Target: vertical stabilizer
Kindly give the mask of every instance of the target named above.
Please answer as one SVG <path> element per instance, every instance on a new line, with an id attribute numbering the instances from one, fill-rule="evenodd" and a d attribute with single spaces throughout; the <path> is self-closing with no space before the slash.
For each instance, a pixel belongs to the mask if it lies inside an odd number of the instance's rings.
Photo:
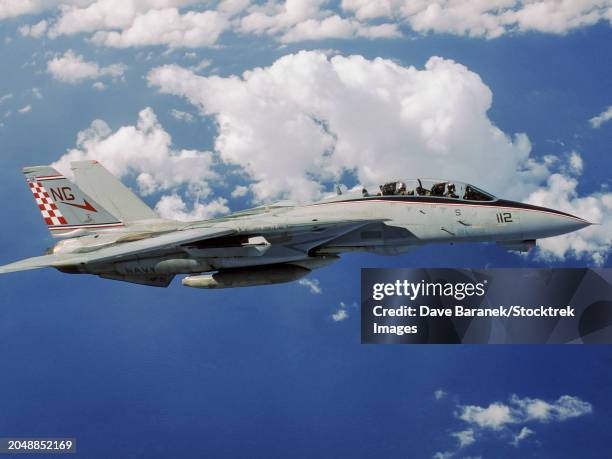
<path id="1" fill-rule="evenodd" d="M 94 230 L 119 226 L 124 226 L 122 222 L 103 207 L 95 200 L 86 194 L 75 184 L 50 166 L 32 166 L 23 169 L 29 187 L 42 216 L 53 236 L 66 236 L 78 230 Z"/>
<path id="2" fill-rule="evenodd" d="M 131 222 L 141 220 L 158 219 L 157 214 L 129 189 L 100 164 L 96 161 L 80 161 L 71 163 L 71 167 L 74 172 L 76 182 L 81 188 L 86 193 L 107 209 L 122 221 L 127 222 Z"/>

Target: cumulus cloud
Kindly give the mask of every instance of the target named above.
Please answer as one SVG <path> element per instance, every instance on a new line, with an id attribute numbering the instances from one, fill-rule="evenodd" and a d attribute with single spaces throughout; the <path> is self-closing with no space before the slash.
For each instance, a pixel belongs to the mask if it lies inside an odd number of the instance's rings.
<path id="1" fill-rule="evenodd" d="M 20 113 L 24 114 L 30 112 L 32 108 L 31 105 L 27 105 L 17 110 Z"/>
<path id="2" fill-rule="evenodd" d="M 76 147 L 66 152 L 53 166 L 66 174 L 70 174 L 70 162 L 97 159 L 112 173 L 118 177 L 131 176 L 135 178 L 140 194 L 146 195 L 169 190 L 173 193 L 160 204 L 159 210 L 168 215 L 174 214 L 189 218 L 207 217 L 216 213 L 222 213 L 228 211 L 224 200 L 219 199 L 206 205 L 199 204 L 199 199 L 207 197 L 211 191 L 209 181 L 219 178 L 214 169 L 214 158 L 212 152 L 173 148 L 171 136 L 162 128 L 152 108 L 146 108 L 138 114 L 138 119 L 135 125 L 123 126 L 114 131 L 102 120 L 94 120 L 90 127 L 80 132 L 77 137 Z M 186 187 L 188 196 L 196 201 L 191 210 L 172 196 L 178 187 Z"/>
<path id="3" fill-rule="evenodd" d="M 421 33 L 446 33 L 493 39 L 508 33 L 533 31 L 545 33 L 564 34 L 575 29 L 595 24 L 600 21 L 612 21 L 612 2 L 595 0 L 576 2 L 553 0 L 497 0 L 482 2 L 467 0 L 446 1 L 406 0 L 342 0 L 341 4 L 342 10 L 353 13 L 359 20 L 393 18 L 409 26 L 413 31 Z"/>
<path id="4" fill-rule="evenodd" d="M 48 28 L 48 24 L 46 20 L 42 20 L 34 25 L 25 25 L 19 28 L 19 31 L 22 36 L 29 36 L 34 38 L 38 38 L 45 34 Z"/>
<path id="5" fill-rule="evenodd" d="M 603 190 L 581 198 L 577 191 L 578 181 L 575 177 L 554 173 L 548 179 L 545 186 L 533 192 L 525 200 L 530 203 L 560 210 L 576 215 L 596 224 L 579 231 L 552 238 L 546 238 L 538 241 L 539 250 L 535 255 L 545 260 L 561 260 L 569 256 L 588 259 L 598 265 L 603 265 L 608 256 L 612 242 L 612 193 Z"/>
<path id="6" fill-rule="evenodd" d="M 468 423 L 475 424 L 479 427 L 484 428 L 489 428 L 494 430 L 498 430 L 504 427 L 506 424 L 514 422 L 510 407 L 502 403 L 492 403 L 486 408 L 478 406 L 463 406 L 459 415 L 459 418 Z"/>
<path id="7" fill-rule="evenodd" d="M 23 27 L 23 35 L 40 36 L 46 31 L 51 38 L 80 33 L 92 34 L 93 41 L 101 45 L 121 48 L 160 45 L 191 48 L 216 46 L 222 33 L 227 30 L 250 35 L 268 35 L 282 43 L 339 38 L 343 39 L 361 37 L 374 39 L 402 36 L 401 28 L 420 34 L 447 33 L 492 39 L 503 35 L 534 31 L 544 33 L 562 34 L 603 21 L 612 22 L 612 0 L 585 0 L 578 2 L 555 0 L 495 0 L 491 1 L 447 0 L 428 1 L 424 0 L 298 0 L 255 2 L 244 0 L 224 0 L 205 9 L 198 0 L 123 0 L 118 8 L 116 0 L 3 0 L 0 4 L 0 19 L 39 12 L 48 8 L 59 7 L 58 18 L 50 23 Z"/>
<path id="8" fill-rule="evenodd" d="M 574 151 L 573 150 L 570 154 L 569 159 L 569 165 L 571 172 L 577 175 L 581 174 L 583 170 L 583 162 L 582 158 L 578 152 Z"/>
<path id="9" fill-rule="evenodd" d="M 451 436 L 455 437 L 457 440 L 460 448 L 467 447 L 475 442 L 474 431 L 473 429 L 467 429 L 462 431 L 451 433 Z"/>
<path id="10" fill-rule="evenodd" d="M 73 1 L 72 5 L 64 4 L 60 10 L 61 14 L 50 30 L 50 36 L 55 37 L 62 35 L 71 35 L 79 33 L 90 33 L 102 30 L 125 30 L 131 27 L 138 17 L 152 11 L 184 7 L 197 3 L 195 0 L 121 0 L 118 5 L 116 0 L 91 0 L 78 3 Z"/>
<path id="11" fill-rule="evenodd" d="M 514 395 L 510 398 L 509 403 L 495 402 L 486 407 L 472 405 L 468 406 L 459 406 L 457 417 L 469 424 L 482 429 L 501 430 L 509 425 L 535 421 L 540 422 L 563 421 L 568 419 L 585 415 L 592 412 L 592 404 L 573 396 L 564 395 L 555 401 L 549 402 L 541 399 L 523 398 Z"/>
<path id="12" fill-rule="evenodd" d="M 338 309 L 334 313 L 329 316 L 335 322 L 340 322 L 345 320 L 349 318 L 350 314 L 349 313 L 349 306 L 344 302 L 340 302 Z M 358 304 L 352 303 L 350 306 L 351 308 L 356 309 Z"/>
<path id="13" fill-rule="evenodd" d="M 511 395 L 507 402 L 492 402 L 488 406 L 468 405 L 456 405 L 455 417 L 464 423 L 463 429 L 450 432 L 449 436 L 457 440 L 457 446 L 453 449 L 435 453 L 433 458 L 448 458 L 457 456 L 460 450 L 467 449 L 482 439 L 500 441 L 518 448 L 525 439 L 535 435 L 535 431 L 525 424 L 549 424 L 583 416 L 590 414 L 593 409 L 591 404 L 575 396 L 564 395 L 553 401 L 527 397 L 522 398 L 516 395 Z M 463 453 L 460 457 L 467 457 Z"/>
<path id="14" fill-rule="evenodd" d="M 354 173 L 358 181 L 365 184 L 379 183 L 400 173 L 406 176 L 449 176 L 479 183 L 484 187 L 516 195 L 517 176 L 529 191 L 547 174 L 546 167 L 529 158 L 530 146 L 527 136 L 520 134 L 512 139 L 491 123 L 486 114 L 491 104 L 491 92 L 476 74 L 454 61 L 432 57 L 421 71 L 383 59 L 368 60 L 360 56 L 334 56 L 330 58 L 320 51 L 306 51 L 282 57 L 269 67 L 246 72 L 240 77 L 199 76 L 187 69 L 174 65 L 155 68 L 148 75 L 149 83 L 164 92 L 183 96 L 207 115 L 215 116 L 219 127 L 216 147 L 224 161 L 243 167 L 254 182 L 252 189 L 257 199 L 268 200 L 284 196 L 296 199 L 312 199 L 322 195 L 320 181 L 337 177 L 344 171 Z M 488 171 L 494 166 L 508 173 L 494 179 Z M 370 163 L 373 154 L 377 157 L 376 168 Z"/>
<path id="15" fill-rule="evenodd" d="M 232 14 L 231 9 L 222 7 L 226 2 L 219 4 L 218 11 L 213 9 L 202 10 L 198 7 L 191 10 L 187 7 L 196 6 L 199 2 L 195 0 L 124 0 L 118 8 L 116 0 L 95 0 L 80 4 L 62 6 L 59 18 L 49 29 L 48 35 L 52 38 L 64 35 L 72 35 L 80 33 L 90 33 L 92 41 L 99 45 L 120 48 L 163 45 L 173 48 L 182 48 L 209 47 L 215 45 L 221 33 L 229 27 L 229 20 Z"/>
<path id="16" fill-rule="evenodd" d="M 193 71 L 198 72 L 200 72 L 205 69 L 211 66 L 213 62 L 209 59 L 202 59 L 199 63 L 195 65 L 190 67 Z"/>
<path id="17" fill-rule="evenodd" d="M 581 416 L 592 412 L 592 406 L 591 404 L 576 397 L 564 395 L 554 402 L 549 402 L 539 399 L 524 398 L 522 399 L 515 395 L 510 398 L 510 403 L 516 407 L 518 414 L 518 418 L 527 421 L 534 420 L 542 422 L 561 421 Z"/>
<path id="18" fill-rule="evenodd" d="M 236 198 L 245 196 L 249 191 L 249 188 L 246 186 L 238 185 L 231 193 L 231 197 Z"/>
<path id="19" fill-rule="evenodd" d="M 188 122 L 192 122 L 195 120 L 194 116 L 190 113 L 182 111 L 176 109 L 172 109 L 170 112 L 171 116 L 177 120 L 182 121 Z"/>
<path id="20" fill-rule="evenodd" d="M 543 204 L 558 196 L 553 174 L 570 181 L 582 170 L 581 157 L 575 152 L 565 159 L 549 155 L 539 160 L 531 154 L 531 143 L 525 134 L 506 135 L 486 115 L 492 103 L 492 93 L 478 75 L 459 63 L 438 57 L 431 57 L 424 68 L 404 67 L 395 62 L 380 58 L 369 60 L 359 56 L 329 56 L 323 51 L 304 51 L 282 57 L 268 67 L 252 69 L 239 76 L 201 76 L 186 68 L 170 65 L 154 68 L 148 75 L 149 84 L 166 93 L 182 96 L 199 109 L 202 114 L 216 118 L 218 129 L 215 147 L 223 161 L 240 168 L 252 182 L 250 186 L 256 201 L 267 201 L 284 197 L 299 200 L 315 199 L 323 195 L 322 182 L 335 180 L 345 173 L 351 174 L 359 184 L 372 185 L 396 178 L 441 176 L 474 183 L 499 196 Z M 548 256 L 561 259 L 569 255 L 591 256 L 600 263 L 609 240 L 602 231 L 592 228 L 588 232 L 572 233 L 555 247 L 544 243 L 543 250 Z M 565 190 L 566 201 L 561 209 L 599 222 L 609 201 L 606 193 L 580 197 L 570 188 Z M 596 203 L 595 210 L 587 207 L 586 203 Z M 595 242 L 589 240 L 593 234 L 599 235 Z"/>
<path id="21" fill-rule="evenodd" d="M 349 316 L 348 312 L 344 309 L 341 308 L 331 315 L 331 319 L 335 322 L 340 322 L 346 320 Z"/>
<path id="22" fill-rule="evenodd" d="M 612 119 L 612 106 L 608 106 L 607 108 L 598 115 L 594 117 L 589 120 L 590 123 L 593 128 L 597 128 L 601 127 L 601 125 L 608 121 Z"/>
<path id="23" fill-rule="evenodd" d="M 280 41 L 284 43 L 335 38 L 365 37 L 372 38 L 386 38 L 399 36 L 400 33 L 396 25 L 391 23 L 374 25 L 367 25 L 353 18 L 346 18 L 333 13 L 329 10 L 322 8 L 324 2 L 320 0 L 312 0 L 304 1 L 290 0 L 283 3 L 270 3 L 252 6 L 247 14 L 240 18 L 239 31 L 246 33 L 265 34 L 277 36 Z"/>
<path id="24" fill-rule="evenodd" d="M 229 25 L 228 19 L 215 11 L 196 12 L 192 11 L 182 14 L 175 7 L 161 10 L 151 10 L 136 17 L 133 23 L 127 28 L 121 31 L 98 31 L 91 37 L 94 43 L 111 47 L 122 48 L 156 45 L 166 45 L 172 48 L 186 47 L 190 48 L 214 46 L 219 36 Z"/>
<path id="25" fill-rule="evenodd" d="M 194 202 L 190 209 L 183 199 L 178 194 L 174 193 L 170 195 L 163 196 L 155 206 L 155 211 L 163 218 L 185 221 L 201 220 L 211 218 L 218 215 L 228 213 L 230 209 L 226 206 L 227 200 L 223 198 L 217 198 L 207 203 Z"/>
<path id="26" fill-rule="evenodd" d="M 314 294 L 321 294 L 322 290 L 320 286 L 319 280 L 315 279 L 305 278 L 303 278 L 298 281 L 299 285 L 301 285 L 309 289 L 310 292 Z"/>
<path id="27" fill-rule="evenodd" d="M 40 13 L 42 11 L 56 7 L 60 4 L 83 3 L 85 0 L 0 0 L 0 20 L 24 15 Z"/>
<path id="28" fill-rule="evenodd" d="M 68 50 L 61 56 L 55 57 L 47 62 L 47 71 L 56 79 L 60 81 L 72 84 L 76 84 L 86 80 L 96 79 L 102 77 L 118 78 L 122 77 L 127 67 L 122 64 L 113 64 L 105 67 L 101 67 L 95 62 L 91 61 L 87 61 L 80 55 L 75 54 L 72 50 Z"/>
<path id="29" fill-rule="evenodd" d="M 436 389 L 438 390 L 434 391 L 434 396 L 436 400 L 440 400 L 446 397 L 448 394 L 445 390 L 441 389 Z"/>

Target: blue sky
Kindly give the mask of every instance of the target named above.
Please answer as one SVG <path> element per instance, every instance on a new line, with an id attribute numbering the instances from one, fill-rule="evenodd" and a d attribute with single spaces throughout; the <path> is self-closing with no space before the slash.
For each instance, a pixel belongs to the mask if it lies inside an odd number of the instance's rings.
<path id="1" fill-rule="evenodd" d="M 431 16 L 407 13 L 398 2 L 380 2 L 392 10 L 364 10 L 361 2 L 309 3 L 310 9 L 239 2 L 206 3 L 170 1 L 156 12 L 145 3 L 122 17 L 103 0 L 80 2 L 31 2 L 31 10 L 9 1 L 0 4 L 3 71 L 0 75 L 0 175 L 4 191 L 3 262 L 40 254 L 53 243 L 23 182 L 21 166 L 56 163 L 61 168 L 70 159 L 96 156 L 163 214 L 185 218 L 211 216 L 279 198 L 314 199 L 332 190 L 336 179 L 348 187 L 401 173 L 403 178 L 436 173 L 471 181 L 498 195 L 555 207 L 602 223 L 572 236 L 548 241 L 527 257 L 510 254 L 493 245 L 431 246 L 397 257 L 350 255 L 309 277 L 321 292 L 299 283 L 211 292 L 183 288 L 178 281 L 163 290 L 41 270 L 0 277 L 1 436 L 74 436 L 82 457 L 435 457 L 601 457 L 609 451 L 606 421 L 610 414 L 611 353 L 607 346 L 366 346 L 359 344 L 359 271 L 361 267 L 494 267 L 609 266 L 612 197 L 610 187 L 612 123 L 605 114 L 612 101 L 608 44 L 612 38 L 609 5 L 572 7 L 554 2 L 516 2 L 496 10 L 439 11 Z M 134 27 L 153 14 L 160 15 L 156 33 Z M 522 407 L 541 401 L 540 417 L 527 417 Z M 474 439 L 461 447 L 457 434 L 468 430 Z M 511 444 L 524 426 L 532 433 Z M 575 402 L 568 416 L 563 395 Z M 106 21 L 85 20 L 89 10 Z M 540 5 L 552 7 L 546 14 L 530 9 Z"/>

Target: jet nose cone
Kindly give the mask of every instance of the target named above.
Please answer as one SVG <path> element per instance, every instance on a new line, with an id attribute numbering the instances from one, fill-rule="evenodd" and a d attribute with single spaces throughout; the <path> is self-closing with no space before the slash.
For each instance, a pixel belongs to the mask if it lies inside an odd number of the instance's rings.
<path id="1" fill-rule="evenodd" d="M 530 206 L 522 215 L 521 223 L 526 236 L 531 236 L 534 238 L 548 237 L 560 235 L 576 231 L 591 225 L 592 223 L 579 217 L 563 212 L 552 209 L 542 207 Z"/>
<path id="2" fill-rule="evenodd" d="M 567 232 L 575 231 L 592 225 L 592 223 L 582 219 L 578 217 L 560 217 L 564 219 L 562 225 L 564 227 L 567 229 Z"/>
<path id="3" fill-rule="evenodd" d="M 579 217 L 574 216 L 569 214 L 561 214 L 556 212 L 551 209 L 551 211 L 555 214 L 548 218 L 551 231 L 553 231 L 557 234 L 564 234 L 579 230 L 586 227 L 591 225 L 591 223 Z"/>

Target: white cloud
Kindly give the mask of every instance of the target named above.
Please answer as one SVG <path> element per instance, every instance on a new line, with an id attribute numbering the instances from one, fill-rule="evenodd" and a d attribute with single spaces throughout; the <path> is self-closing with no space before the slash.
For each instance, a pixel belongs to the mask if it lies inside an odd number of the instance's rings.
<path id="1" fill-rule="evenodd" d="M 29 36 L 34 38 L 38 38 L 45 34 L 48 28 L 48 24 L 46 20 L 42 20 L 34 25 L 25 25 L 19 28 L 19 31 L 22 36 Z"/>
<path id="2" fill-rule="evenodd" d="M 42 11 L 56 7 L 60 4 L 82 3 L 87 0 L 0 0 L 0 20 L 19 16 L 23 15 L 40 13 Z"/>
<path id="3" fill-rule="evenodd" d="M 488 406 L 468 405 L 457 405 L 455 413 L 456 418 L 467 424 L 464 429 L 448 433 L 450 437 L 454 437 L 458 442 L 455 449 L 443 452 L 437 452 L 433 458 L 449 458 L 458 455 L 459 451 L 472 445 L 479 439 L 484 438 L 496 440 L 518 447 L 526 438 L 535 435 L 535 431 L 524 424 L 563 422 L 572 418 L 580 417 L 591 413 L 593 409 L 591 404 L 575 396 L 564 395 L 553 401 L 546 401 L 541 399 L 525 397 L 521 398 L 516 395 L 512 395 L 507 402 L 492 402 Z M 520 426 L 518 431 L 514 430 L 516 426 Z"/>
<path id="4" fill-rule="evenodd" d="M 195 65 L 190 67 L 194 72 L 200 72 L 205 69 L 209 67 L 212 63 L 213 62 L 209 59 L 202 59 L 199 63 Z"/>
<path id="5" fill-rule="evenodd" d="M 322 195 L 320 181 L 339 176 L 342 171 L 354 172 L 360 182 L 367 184 L 381 182 L 397 175 L 448 176 L 475 182 L 484 187 L 516 194 L 516 180 L 520 178 L 526 190 L 534 190 L 537 182 L 546 175 L 547 169 L 529 158 L 530 146 L 527 137 L 519 134 L 513 141 L 490 122 L 486 114 L 491 104 L 491 93 L 476 74 L 456 62 L 435 57 L 430 59 L 423 70 L 402 66 L 386 59 L 367 60 L 360 56 L 335 56 L 328 58 L 323 52 L 311 51 L 284 56 L 268 67 L 245 72 L 242 77 L 201 76 L 176 65 L 157 67 L 148 74 L 149 83 L 164 92 L 184 96 L 205 114 L 214 116 L 219 126 L 216 147 L 224 161 L 243 167 L 254 182 L 252 189 L 257 199 L 270 200 L 284 195 L 296 199 L 312 199 Z M 493 165 L 503 176 L 494 178 L 488 172 Z M 378 159 L 375 169 L 369 159 L 374 153 Z"/>
<path id="6" fill-rule="evenodd" d="M 251 3 L 247 0 L 224 0 L 205 9 L 198 0 L 2 0 L 0 4 L 0 19 L 26 14 L 38 13 L 46 9 L 58 8 L 57 19 L 48 23 L 22 27 L 22 34 L 40 38 L 46 31 L 51 38 L 80 33 L 93 34 L 92 39 L 97 44 L 119 48 L 162 45 L 172 48 L 217 46 L 220 35 L 227 30 L 252 35 L 268 35 L 282 43 L 335 38 L 385 38 L 401 36 L 400 28 L 410 29 L 418 34 L 446 33 L 491 39 L 504 35 L 534 31 L 542 33 L 562 34 L 603 21 L 612 22 L 612 0 L 585 0 L 577 1 L 545 0 L 501 0 L 483 1 L 461 0 L 341 0 L 339 9 L 337 3 L 323 0 L 298 0 L 255 2 Z"/>
<path id="7" fill-rule="evenodd" d="M 590 123 L 593 128 L 597 128 L 601 127 L 601 125 L 608 121 L 612 119 L 612 105 L 610 106 L 609 106 L 603 111 L 598 115 L 594 117 L 589 120 Z"/>
<path id="8" fill-rule="evenodd" d="M 210 193 L 209 181 L 219 178 L 213 169 L 214 161 L 212 152 L 192 150 L 179 150 L 172 148 L 172 138 L 159 123 L 155 114 L 151 108 L 147 108 L 138 113 L 138 122 L 134 125 L 123 126 L 114 131 L 102 120 L 95 120 L 88 129 L 79 132 L 75 148 L 66 152 L 53 166 L 65 173 L 69 174 L 71 161 L 91 160 L 95 159 L 99 161 L 113 174 L 120 178 L 130 175 L 135 177 L 141 194 L 146 195 L 161 191 L 174 190 L 178 187 L 186 186 L 188 195 L 196 200 L 207 197 Z M 210 215 L 214 212 L 225 212 L 224 202 L 218 200 L 205 206 L 196 204 L 190 214 L 198 217 Z M 188 213 L 176 200 L 166 200 L 164 210 Z"/>
<path id="9" fill-rule="evenodd" d="M 554 173 L 569 181 L 581 168 L 577 152 L 569 156 L 569 165 L 557 157 L 549 155 L 540 160 L 531 156 L 531 143 L 525 134 L 508 135 L 495 126 L 486 114 L 492 103 L 492 93 L 479 76 L 459 63 L 438 57 L 431 57 L 423 69 L 407 67 L 386 59 L 369 60 L 359 56 L 329 56 L 321 51 L 304 51 L 284 56 L 268 67 L 252 69 L 239 76 L 202 76 L 177 65 L 158 66 L 149 73 L 148 82 L 162 92 L 184 97 L 205 115 L 214 117 L 219 128 L 215 146 L 222 161 L 240 168 L 252 182 L 250 187 L 257 201 L 268 201 L 284 197 L 299 200 L 315 199 L 323 195 L 322 182 L 335 180 L 344 173 L 353 174 L 357 181 L 365 185 L 378 184 L 397 177 L 447 177 L 473 183 L 504 198 L 545 202 L 553 200 Z M 563 239 L 579 241 L 574 244 L 545 241 L 539 253 L 560 258 L 573 255 L 589 257 L 600 263 L 610 239 L 602 232 L 592 227 Z M 602 193 L 580 197 L 567 188 L 562 210 L 597 221 L 611 199 Z M 587 203 L 597 203 L 595 209 L 587 207 Z M 377 159 L 375 166 L 371 160 L 374 155 Z"/>
<path id="10" fill-rule="evenodd" d="M 245 196 L 249 191 L 249 187 L 240 185 L 235 187 L 235 188 L 231 193 L 231 197 L 236 198 Z"/>
<path id="11" fill-rule="evenodd" d="M 489 428 L 494 430 L 498 430 L 502 428 L 507 424 L 516 422 L 515 421 L 511 413 L 510 407 L 502 403 L 493 403 L 485 408 L 477 406 L 462 406 L 459 418 L 470 424 L 474 424 L 482 428 Z"/>
<path id="12" fill-rule="evenodd" d="M 568 419 L 581 416 L 592 412 L 592 405 L 576 397 L 565 395 L 553 402 L 548 402 L 538 399 L 525 398 L 521 399 L 514 394 L 510 400 L 517 408 L 521 414 L 521 418 L 526 421 L 533 420 L 542 422 L 559 421 L 564 421 Z"/>
<path id="13" fill-rule="evenodd" d="M 17 110 L 18 112 L 23 114 L 26 113 L 30 112 L 32 108 L 31 105 L 27 105 Z"/>
<path id="14" fill-rule="evenodd" d="M 5 101 L 10 100 L 13 96 L 13 94 L 11 93 L 9 93 L 2 96 L 0 96 L 0 105 L 4 103 Z"/>
<path id="15" fill-rule="evenodd" d="M 340 322 L 345 320 L 349 318 L 348 308 L 345 302 L 340 302 L 339 306 L 336 312 L 335 312 L 329 317 L 335 322 Z M 356 303 L 351 306 L 356 307 Z"/>
<path id="16" fill-rule="evenodd" d="M 509 443 L 513 445 L 513 446 L 518 447 L 519 443 L 528 437 L 534 434 L 535 432 L 527 427 L 523 427 L 520 431 L 519 433 L 514 435 L 512 441 Z"/>
<path id="17" fill-rule="evenodd" d="M 194 116 L 190 113 L 182 111 L 176 109 L 172 109 L 170 112 L 171 116 L 177 120 L 182 121 L 188 122 L 192 122 L 195 120 Z"/>
<path id="18" fill-rule="evenodd" d="M 600 21 L 612 21 L 612 3 L 608 0 L 563 1 L 555 0 L 503 0 L 481 1 L 464 0 L 446 1 L 406 0 L 342 0 L 341 4 L 343 11 L 352 13 L 362 21 L 373 19 L 390 18 L 408 25 L 413 31 L 421 33 L 446 33 L 493 39 L 508 33 L 533 31 L 543 33 L 564 34 L 575 29 L 595 24 Z"/>
<path id="19" fill-rule="evenodd" d="M 56 79 L 63 82 L 74 84 L 91 79 L 95 79 L 106 76 L 112 78 L 118 78 L 122 77 L 127 67 L 122 64 L 114 64 L 104 67 L 100 67 L 96 62 L 84 60 L 83 56 L 75 54 L 72 50 L 68 50 L 61 56 L 55 57 L 47 62 L 47 71 Z"/>
<path id="20" fill-rule="evenodd" d="M 347 311 L 345 310 L 347 309 L 338 309 L 336 312 L 331 315 L 331 318 L 334 322 L 338 322 L 346 320 L 349 316 Z"/>
<path id="21" fill-rule="evenodd" d="M 446 397 L 448 394 L 445 390 L 441 389 L 436 389 L 438 390 L 434 391 L 434 396 L 436 400 L 440 400 Z"/>
<path id="22" fill-rule="evenodd" d="M 101 30 L 126 30 L 130 28 L 138 17 L 152 11 L 184 7 L 198 2 L 193 0 L 89 0 L 71 6 L 65 5 L 60 8 L 61 15 L 50 31 L 50 36 L 55 37 L 62 35 L 71 35 L 79 33 L 89 33 Z M 159 24 L 165 29 L 167 25 Z"/>
<path id="23" fill-rule="evenodd" d="M 250 5 L 250 0 L 222 0 L 218 6 L 218 11 L 222 12 L 231 16 L 232 16 L 246 9 Z"/>
<path id="24" fill-rule="evenodd" d="M 474 431 L 473 429 L 467 429 L 462 431 L 451 433 L 450 435 L 456 438 L 459 444 L 459 448 L 467 447 L 475 442 Z"/>
<path id="25" fill-rule="evenodd" d="M 588 259 L 598 265 L 602 265 L 608 256 L 612 242 L 612 193 L 604 191 L 596 192 L 584 197 L 580 197 L 577 192 L 578 182 L 576 178 L 556 173 L 550 176 L 545 186 L 532 193 L 525 200 L 530 203 L 560 210 L 584 218 L 589 221 L 597 223 L 579 231 L 552 238 L 546 238 L 538 241 L 539 250 L 535 255 L 546 260 L 563 260 L 569 256 Z"/>
<path id="26" fill-rule="evenodd" d="M 313 40 L 318 40 L 338 38 L 366 37 L 367 38 L 393 38 L 401 35 L 395 24 L 383 24 L 375 26 L 365 26 L 357 21 L 343 18 L 337 15 L 333 15 L 322 19 L 309 19 L 295 25 L 284 33 L 279 39 L 282 43 L 289 43 Z"/>
<path id="27" fill-rule="evenodd" d="M 190 209 L 181 197 L 176 194 L 170 194 L 162 197 L 155 207 L 155 211 L 163 218 L 173 219 L 183 221 L 204 220 L 222 214 L 228 213 L 230 209 L 226 205 L 227 201 L 223 198 L 217 198 L 205 204 L 195 201 Z"/>
<path id="28" fill-rule="evenodd" d="M 301 285 L 307 287 L 310 291 L 311 293 L 316 294 L 321 294 L 322 290 L 319 283 L 319 280 L 315 279 L 303 278 L 297 282 Z"/>
<path id="29" fill-rule="evenodd" d="M 576 151 L 572 151 L 570 154 L 569 161 L 569 165 L 572 173 L 576 175 L 580 175 L 582 173 L 583 169 L 583 162 L 582 158 Z"/>
<path id="30" fill-rule="evenodd" d="M 35 99 L 42 99 L 43 97 L 41 92 L 39 88 L 35 87 L 31 89 L 32 95 Z"/>
<path id="31" fill-rule="evenodd" d="M 318 40 L 334 38 L 350 38 L 354 37 L 381 38 L 387 38 L 401 36 L 396 24 L 367 25 L 353 18 L 342 17 L 322 8 L 324 2 L 320 0 L 290 0 L 283 3 L 277 3 L 271 2 L 260 5 L 251 6 L 248 13 L 240 18 L 238 30 L 244 33 L 266 34 L 276 36 L 282 43 L 288 43 L 309 40 Z"/>
<path id="32" fill-rule="evenodd" d="M 522 398 L 512 395 L 508 404 L 500 402 L 491 403 L 488 407 L 473 406 L 459 406 L 458 417 L 467 423 L 479 428 L 485 429 L 500 430 L 509 425 L 534 421 L 541 422 L 562 421 L 592 413 L 592 404 L 573 396 L 565 395 L 552 402 L 548 402 L 540 399 Z"/>
<path id="33" fill-rule="evenodd" d="M 166 45 L 172 48 L 187 47 L 191 48 L 200 47 L 209 47 L 215 45 L 219 36 L 229 25 L 227 18 L 215 11 L 208 11 L 200 12 L 192 11 L 182 14 L 175 8 L 168 8 L 159 10 L 150 10 L 136 17 L 130 27 L 120 31 L 108 31 L 104 30 L 96 32 L 91 39 L 94 43 L 111 47 L 122 48 L 158 45 Z"/>
<path id="34" fill-rule="evenodd" d="M 92 88 L 99 91 L 102 91 L 106 89 L 106 85 L 102 82 L 101 81 L 97 81 L 92 84 Z"/>

